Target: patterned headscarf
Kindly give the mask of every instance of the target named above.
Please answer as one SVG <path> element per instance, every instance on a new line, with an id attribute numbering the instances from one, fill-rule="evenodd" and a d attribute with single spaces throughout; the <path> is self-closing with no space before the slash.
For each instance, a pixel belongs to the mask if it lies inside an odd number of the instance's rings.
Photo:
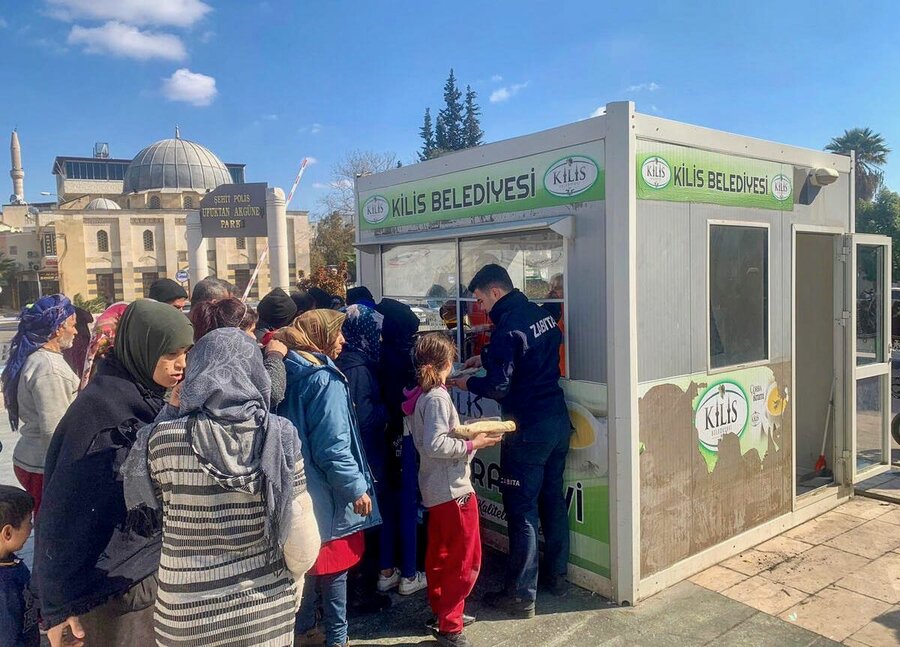
<path id="1" fill-rule="evenodd" d="M 326 355 L 332 349 L 339 334 L 346 315 L 337 311 L 321 309 L 316 309 L 304 313 L 295 319 L 291 326 L 281 328 L 275 335 L 275 339 L 283 342 L 292 350 L 310 353 L 318 353 Z"/>
<path id="2" fill-rule="evenodd" d="M 359 351 L 373 364 L 377 364 L 380 358 L 381 344 L 381 332 L 384 316 L 368 306 L 360 304 L 349 305 L 345 310 L 346 318 L 342 326 L 342 330 L 345 340 L 347 349 Z"/>
<path id="3" fill-rule="evenodd" d="M 92 376 L 94 365 L 97 359 L 104 357 L 114 346 L 115 337 L 119 322 L 128 305 L 126 302 L 117 302 L 108 308 L 96 319 L 85 359 L 79 390 L 84 390 Z"/>
<path id="4" fill-rule="evenodd" d="M 292 494 L 295 471 L 302 472 L 299 433 L 290 421 L 269 412 L 271 382 L 257 345 L 249 336 L 235 328 L 220 328 L 205 334 L 192 348 L 177 408 L 165 407 L 155 421 L 141 430 L 122 469 L 125 480 L 126 507 L 131 510 L 146 506 L 151 509 L 159 508 L 149 477 L 146 452 L 152 428 L 159 423 L 190 416 L 196 418 L 190 437 L 192 448 L 204 471 L 223 488 L 262 496 L 266 506 L 266 535 L 272 548 L 283 545 L 290 527 Z"/>
<path id="5" fill-rule="evenodd" d="M 69 317 L 75 314 L 75 308 L 67 297 L 61 294 L 43 296 L 33 304 L 22 309 L 19 316 L 18 330 L 11 342 L 9 358 L 0 378 L 5 402 L 12 430 L 18 429 L 18 404 L 17 399 L 19 375 L 28 357 L 43 346 Z"/>

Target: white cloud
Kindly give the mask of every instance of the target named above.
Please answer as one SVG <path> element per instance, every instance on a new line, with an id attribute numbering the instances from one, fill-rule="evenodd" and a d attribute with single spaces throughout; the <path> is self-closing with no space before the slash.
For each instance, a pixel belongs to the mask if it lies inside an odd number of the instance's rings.
<path id="1" fill-rule="evenodd" d="M 496 74 L 491 77 L 491 82 L 498 83 L 502 81 L 503 77 L 498 74 Z"/>
<path id="2" fill-rule="evenodd" d="M 601 116 L 606 114 L 606 107 L 607 106 L 603 105 L 594 110 L 589 116 L 589 118 Z"/>
<path id="3" fill-rule="evenodd" d="M 183 60 L 186 56 L 186 50 L 180 38 L 171 34 L 142 31 L 135 27 L 112 21 L 98 27 L 87 28 L 76 25 L 71 28 L 67 41 L 71 45 L 82 45 L 86 52 L 94 54 L 109 53 L 115 55 L 144 60 L 155 58 L 171 60 Z"/>
<path id="4" fill-rule="evenodd" d="M 153 25 L 182 27 L 190 27 L 212 11 L 212 7 L 201 0 L 47 0 L 51 6 L 51 15 L 62 20 L 71 21 L 78 19 L 109 20 L 119 21 L 135 25 Z"/>
<path id="5" fill-rule="evenodd" d="M 217 95 L 216 83 L 215 78 L 203 74 L 191 72 L 188 68 L 182 68 L 175 71 L 170 77 L 163 79 L 162 92 L 169 101 L 179 101 L 189 103 L 195 106 L 208 106 Z"/>
<path id="6" fill-rule="evenodd" d="M 626 88 L 626 92 L 638 92 L 645 91 L 654 92 L 660 89 L 662 87 L 657 83 L 652 81 L 648 83 L 642 83 L 629 86 Z"/>
<path id="7" fill-rule="evenodd" d="M 278 115 L 276 114 L 266 114 L 261 117 L 265 121 L 274 121 L 278 120 Z"/>
<path id="8" fill-rule="evenodd" d="M 526 83 L 514 84 L 502 87 L 496 90 L 490 95 L 489 100 L 492 103 L 496 103 L 505 101 L 516 95 L 521 90 L 528 86 L 530 82 L 524 82 Z"/>
<path id="9" fill-rule="evenodd" d="M 322 127 L 320 123 L 313 123 L 310 129 L 310 133 L 313 134 L 317 134 L 321 131 Z"/>
<path id="10" fill-rule="evenodd" d="M 215 31 L 211 30 L 206 30 L 201 34 L 199 38 L 200 42 L 205 44 L 211 42 L 216 35 Z"/>
<path id="11" fill-rule="evenodd" d="M 316 164 L 318 163 L 318 159 L 312 156 L 308 156 L 306 157 L 307 161 L 307 164 L 310 165 Z"/>

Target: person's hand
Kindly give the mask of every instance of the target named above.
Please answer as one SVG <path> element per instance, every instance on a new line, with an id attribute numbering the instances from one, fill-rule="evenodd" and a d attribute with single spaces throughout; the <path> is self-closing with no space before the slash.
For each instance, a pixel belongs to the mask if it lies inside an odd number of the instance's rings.
<path id="1" fill-rule="evenodd" d="M 286 357 L 288 350 L 287 346 L 282 342 L 276 339 L 271 339 L 265 348 L 266 353 L 273 352 L 280 354 L 282 357 Z"/>
<path id="2" fill-rule="evenodd" d="M 455 387 L 464 391 L 468 391 L 467 383 L 470 376 L 462 376 L 457 378 L 451 379 L 448 380 L 447 384 Z"/>
<path id="3" fill-rule="evenodd" d="M 63 622 L 51 628 L 48 632 L 48 638 L 52 647 L 82 647 L 84 644 L 85 632 L 77 616 L 70 616 Z"/>
<path id="4" fill-rule="evenodd" d="M 476 450 L 493 446 L 501 442 L 502 438 L 502 434 L 479 434 L 471 441 L 472 443 L 473 450 Z"/>
<path id="5" fill-rule="evenodd" d="M 476 355 L 465 361 L 464 367 L 465 369 L 474 368 L 482 368 L 482 360 L 480 355 Z"/>
<path id="6" fill-rule="evenodd" d="M 175 385 L 169 392 L 169 399 L 168 401 L 170 405 L 176 408 L 180 407 L 180 391 L 182 387 L 184 382 L 182 380 Z"/>
<path id="7" fill-rule="evenodd" d="M 372 512 L 373 507 L 371 499 L 367 493 L 365 493 L 354 502 L 353 507 L 355 513 L 362 516 L 369 516 Z"/>

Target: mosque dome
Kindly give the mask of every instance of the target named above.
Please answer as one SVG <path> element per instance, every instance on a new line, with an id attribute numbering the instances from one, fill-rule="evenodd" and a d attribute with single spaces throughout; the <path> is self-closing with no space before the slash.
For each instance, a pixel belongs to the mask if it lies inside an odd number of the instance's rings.
<path id="1" fill-rule="evenodd" d="M 202 194 L 223 184 L 233 183 L 230 173 L 225 165 L 216 155 L 200 144 L 176 137 L 159 141 L 142 150 L 133 158 L 124 175 L 123 193 L 168 189 L 173 190 L 195 191 Z"/>
<path id="2" fill-rule="evenodd" d="M 85 207 L 86 210 L 120 210 L 121 208 L 117 203 L 109 199 L 100 197 L 92 200 Z"/>

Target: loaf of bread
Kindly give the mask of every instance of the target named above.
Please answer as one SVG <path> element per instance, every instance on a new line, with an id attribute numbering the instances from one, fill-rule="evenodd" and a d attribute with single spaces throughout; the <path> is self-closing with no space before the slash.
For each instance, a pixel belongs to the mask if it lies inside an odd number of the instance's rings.
<path id="1" fill-rule="evenodd" d="M 471 439 L 480 434 L 493 434 L 510 433 L 516 431 L 516 423 L 511 421 L 487 420 L 482 420 L 460 425 L 454 429 L 454 433 L 462 438 Z"/>

